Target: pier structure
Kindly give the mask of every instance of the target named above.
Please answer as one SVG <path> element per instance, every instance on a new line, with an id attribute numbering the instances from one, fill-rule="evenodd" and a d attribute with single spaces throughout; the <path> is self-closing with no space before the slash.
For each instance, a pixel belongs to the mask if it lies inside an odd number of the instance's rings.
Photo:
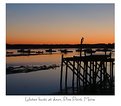
<path id="1" fill-rule="evenodd" d="M 60 92 L 63 94 L 114 94 L 114 58 L 112 58 L 112 53 L 111 51 L 108 55 L 106 52 L 106 50 L 104 54 L 97 55 L 99 54 L 91 54 L 93 53 L 87 54 L 86 51 L 82 51 L 82 47 L 80 49 L 80 56 L 66 57 L 65 58 L 62 54 L 61 63 L 60 81 Z M 84 55 L 82 55 L 82 52 L 84 52 Z M 70 83 L 70 78 L 71 80 L 71 86 Z M 82 41 L 81 44 L 82 45 Z M 71 72 L 71 76 L 70 74 Z"/>

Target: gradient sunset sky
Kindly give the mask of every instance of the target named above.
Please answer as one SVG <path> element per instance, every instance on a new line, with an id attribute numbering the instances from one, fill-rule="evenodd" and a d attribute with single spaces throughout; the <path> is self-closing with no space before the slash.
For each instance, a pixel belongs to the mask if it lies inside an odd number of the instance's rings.
<path id="1" fill-rule="evenodd" d="M 6 43 L 11 44 L 76 44 L 80 43 L 81 36 L 85 38 L 84 43 L 114 43 L 114 4 L 6 4 Z"/>

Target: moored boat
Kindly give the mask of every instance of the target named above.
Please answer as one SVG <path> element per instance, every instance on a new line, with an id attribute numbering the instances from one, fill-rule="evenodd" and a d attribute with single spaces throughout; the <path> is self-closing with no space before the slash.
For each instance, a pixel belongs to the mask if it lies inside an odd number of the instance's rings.
<path id="1" fill-rule="evenodd" d="M 48 49 L 44 51 L 48 52 L 56 52 L 56 50 Z"/>

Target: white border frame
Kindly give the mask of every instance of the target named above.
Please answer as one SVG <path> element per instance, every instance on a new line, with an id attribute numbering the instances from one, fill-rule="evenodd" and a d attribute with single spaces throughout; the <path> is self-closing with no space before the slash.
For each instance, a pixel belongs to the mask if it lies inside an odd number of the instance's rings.
<path id="1" fill-rule="evenodd" d="M 1 66 L 0 73 L 0 105 L 10 105 L 15 106 L 29 105 L 31 106 L 36 105 L 40 106 L 41 105 L 53 105 L 55 106 L 60 104 L 63 105 L 82 105 L 86 106 L 88 105 L 92 106 L 97 105 L 108 105 L 113 106 L 120 103 L 121 94 L 120 92 L 121 88 L 121 84 L 120 80 L 121 76 L 120 64 L 121 58 L 121 49 L 120 45 L 121 39 L 121 18 L 121 11 L 120 13 L 121 8 L 121 4 L 120 0 L 57 0 L 59 1 L 55 0 L 1 0 L 0 3 L 0 41 L 0 68 Z M 57 98 L 62 98 L 65 96 L 6 96 L 6 77 L 5 73 L 6 67 L 6 54 L 5 56 L 6 50 L 6 3 L 115 3 L 115 45 L 115 67 L 115 95 L 113 96 L 76 96 L 78 97 L 82 97 L 82 99 L 85 97 L 89 97 L 95 99 L 95 101 L 86 102 L 82 101 L 61 101 L 47 101 L 49 102 L 43 101 L 36 101 L 27 102 L 25 101 L 26 97 L 36 98 L 40 97 L 43 98 L 47 98 L 47 99 L 56 97 Z M 71 96 L 67 96 L 65 97 L 69 97 Z"/>

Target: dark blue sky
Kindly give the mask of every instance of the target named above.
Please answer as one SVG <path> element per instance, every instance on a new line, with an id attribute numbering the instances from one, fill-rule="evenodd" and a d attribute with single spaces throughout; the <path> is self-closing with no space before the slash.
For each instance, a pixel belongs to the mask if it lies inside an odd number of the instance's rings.
<path id="1" fill-rule="evenodd" d="M 86 39 L 87 37 L 87 42 L 93 43 L 98 42 L 103 42 L 107 41 L 104 39 L 109 39 L 109 42 L 113 42 L 114 38 L 114 4 L 7 4 L 6 6 L 7 14 L 6 12 L 7 18 L 7 42 L 10 43 L 22 43 L 22 41 L 27 43 L 78 43 L 79 40 L 81 35 L 82 34 Z M 30 40 L 27 39 L 29 36 Z M 93 39 L 95 38 L 96 40 Z"/>

